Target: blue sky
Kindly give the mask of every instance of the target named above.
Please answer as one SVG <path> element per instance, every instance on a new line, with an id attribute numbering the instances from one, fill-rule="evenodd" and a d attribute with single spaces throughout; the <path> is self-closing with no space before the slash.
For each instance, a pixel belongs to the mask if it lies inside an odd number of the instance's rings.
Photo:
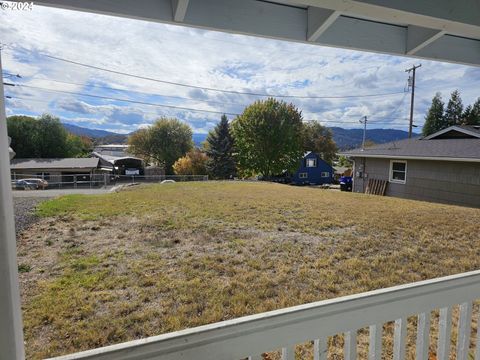
<path id="1" fill-rule="evenodd" d="M 8 79 L 24 86 L 6 87 L 7 103 L 7 115 L 18 114 L 37 115 L 48 113 L 58 116 L 63 121 L 80 126 L 125 133 L 147 126 L 160 116 L 174 116 L 188 123 L 196 133 L 205 133 L 219 121 L 221 113 L 240 113 L 245 106 L 262 97 L 178 86 L 130 77 L 87 68 L 45 57 L 49 55 L 96 66 L 166 81 L 231 91 L 292 96 L 350 96 L 399 92 L 389 96 L 346 98 L 315 99 L 285 98 L 297 105 L 306 120 L 318 120 L 325 125 L 349 128 L 361 127 L 357 120 L 366 114 L 370 119 L 370 128 L 392 128 L 408 130 L 409 94 L 403 93 L 408 78 L 404 70 L 414 64 L 422 63 L 417 78 L 415 123 L 421 126 L 431 99 L 437 91 L 441 92 L 446 102 L 452 90 L 459 89 L 465 104 L 473 103 L 479 95 L 480 68 L 296 43 L 168 25 L 34 6 L 32 11 L 0 11 L 0 42 L 7 45 L 2 54 L 4 72 L 21 75 L 23 79 Z M 128 99 L 136 103 L 82 96 L 78 93 L 120 99 Z M 167 108 L 162 105 L 204 110 L 208 112 Z M 137 102 L 151 103 L 159 106 L 144 105 Z M 71 93 L 48 91 L 44 88 Z"/>

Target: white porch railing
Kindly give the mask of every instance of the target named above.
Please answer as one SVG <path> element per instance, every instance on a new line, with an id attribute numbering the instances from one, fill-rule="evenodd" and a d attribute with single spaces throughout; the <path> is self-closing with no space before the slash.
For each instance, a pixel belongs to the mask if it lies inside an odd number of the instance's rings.
<path id="1" fill-rule="evenodd" d="M 260 359 L 262 353 L 281 349 L 283 360 L 293 360 L 295 345 L 314 340 L 314 359 L 318 360 L 328 358 L 326 337 L 338 334 L 344 334 L 345 343 L 344 354 L 346 360 L 357 359 L 357 329 L 369 327 L 369 360 L 381 359 L 382 347 L 382 324 L 395 320 L 393 353 L 395 360 L 405 359 L 406 349 L 406 334 L 407 316 L 418 315 L 416 347 L 416 360 L 428 359 L 430 324 L 431 311 L 438 309 L 440 313 L 438 331 L 437 360 L 445 360 L 449 358 L 451 345 L 452 307 L 459 304 L 458 336 L 456 340 L 456 359 L 465 360 L 469 357 L 472 315 L 472 302 L 480 297 L 480 270 L 466 273 L 358 294 L 259 314 L 199 327 L 55 358 L 57 360 L 89 359 L 94 360 L 132 360 L 149 359 L 174 360 L 185 359 L 206 360 L 228 359 L 235 360 L 247 358 Z M 478 340 L 475 359 L 480 359 L 480 348 Z"/>

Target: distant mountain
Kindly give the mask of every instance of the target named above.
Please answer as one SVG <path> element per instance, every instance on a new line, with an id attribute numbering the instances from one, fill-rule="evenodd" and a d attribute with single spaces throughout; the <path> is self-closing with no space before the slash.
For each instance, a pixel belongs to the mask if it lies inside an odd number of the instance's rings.
<path id="1" fill-rule="evenodd" d="M 70 124 L 63 124 L 66 130 L 76 135 L 85 136 L 94 138 L 96 143 L 103 144 L 121 144 L 126 143 L 129 134 L 120 134 L 103 130 L 93 129 L 86 128 Z M 345 150 L 361 146 L 363 135 L 363 129 L 346 129 L 339 127 L 330 127 L 329 129 L 332 131 L 334 140 L 340 150 Z M 366 139 L 378 144 L 404 139 L 408 137 L 408 132 L 402 130 L 388 129 L 368 129 L 366 133 Z M 198 134 L 193 134 L 194 145 L 200 147 L 206 139 L 207 134 Z"/>
<path id="2" fill-rule="evenodd" d="M 92 138 L 97 138 L 112 135 L 120 135 L 116 133 L 103 130 L 86 128 L 66 123 L 62 124 L 66 130 L 71 133 L 75 135 L 91 137 Z"/>
<path id="3" fill-rule="evenodd" d="M 346 129 L 339 127 L 329 127 L 333 134 L 333 138 L 340 150 L 345 150 L 355 148 L 361 146 L 363 138 L 363 129 Z M 366 134 L 366 139 L 377 144 L 385 143 L 408 138 L 408 132 L 402 130 L 388 129 L 367 129 Z M 418 136 L 418 134 L 414 134 L 414 136 Z"/>
<path id="4" fill-rule="evenodd" d="M 63 125 L 66 130 L 71 133 L 75 135 L 81 136 L 85 136 L 94 139 L 95 144 L 126 144 L 128 137 L 128 135 L 115 133 L 113 132 L 103 130 L 86 128 L 70 124 L 64 123 Z"/>

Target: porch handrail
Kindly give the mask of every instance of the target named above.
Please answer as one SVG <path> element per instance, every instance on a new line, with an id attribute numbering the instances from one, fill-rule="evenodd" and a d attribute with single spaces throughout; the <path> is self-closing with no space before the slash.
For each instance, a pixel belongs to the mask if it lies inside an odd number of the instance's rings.
<path id="1" fill-rule="evenodd" d="M 382 324 L 395 320 L 394 351 L 394 359 L 403 359 L 405 355 L 406 317 L 418 314 L 419 320 L 419 330 L 417 334 L 417 359 L 428 359 L 429 324 L 430 312 L 435 309 L 440 309 L 440 324 L 437 356 L 439 360 L 448 359 L 450 343 L 451 310 L 453 305 L 460 304 L 460 316 L 457 346 L 457 359 L 466 359 L 469 351 L 472 301 L 480 297 L 480 271 L 472 271 L 464 273 L 346 296 L 248 316 L 105 347 L 54 358 L 56 360 L 120 360 L 159 359 L 163 360 L 194 359 L 198 360 L 223 359 L 237 360 L 244 358 L 259 359 L 261 353 L 283 348 L 282 359 L 294 359 L 294 345 L 311 340 L 315 341 L 315 359 L 325 359 L 325 337 L 341 333 L 348 335 L 345 347 L 346 359 L 355 359 L 356 335 L 357 329 L 370 326 L 370 344 L 369 349 L 370 359 L 381 359 L 381 346 Z"/>

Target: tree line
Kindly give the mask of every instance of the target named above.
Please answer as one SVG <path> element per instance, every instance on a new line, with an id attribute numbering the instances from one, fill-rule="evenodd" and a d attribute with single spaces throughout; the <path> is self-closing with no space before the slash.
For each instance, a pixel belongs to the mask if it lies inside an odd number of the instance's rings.
<path id="1" fill-rule="evenodd" d="M 156 165 L 163 166 L 167 174 L 209 174 L 212 178 L 225 179 L 240 176 L 262 175 L 267 177 L 281 174 L 285 171 L 292 173 L 298 168 L 300 159 L 307 150 L 319 153 L 325 161 L 330 162 L 334 159 L 337 150 L 331 131 L 317 122 L 304 122 L 301 112 L 292 104 L 270 98 L 262 101 L 257 101 L 248 107 L 230 123 L 224 114 L 215 128 L 210 131 L 201 149 L 194 149 L 191 128 L 177 119 L 161 118 L 151 126 L 137 131 L 128 138 L 129 152 Z"/>
<path id="2" fill-rule="evenodd" d="M 446 107 L 446 109 L 440 93 L 435 94 L 430 107 L 425 118 L 425 122 L 423 127 L 422 134 L 427 136 L 441 130 L 454 125 L 480 125 L 480 97 L 472 104 L 464 107 L 459 91 L 455 89 L 452 93 Z"/>
<path id="3" fill-rule="evenodd" d="M 66 131 L 59 119 L 47 114 L 45 114 L 37 118 L 27 116 L 11 116 L 7 118 L 7 123 L 8 135 L 12 138 L 11 146 L 14 150 L 17 158 L 50 158 L 81 157 L 88 156 L 92 149 L 92 141 L 87 137 L 74 135 Z"/>
<path id="4" fill-rule="evenodd" d="M 262 101 L 257 101 L 244 109 L 243 113 L 230 122 L 224 114 L 214 129 L 210 131 L 203 145 L 195 149 L 192 138 L 193 134 L 191 127 L 177 119 L 162 117 L 146 128 L 140 129 L 128 137 L 129 153 L 144 159 L 146 163 L 163 167 L 167 174 L 179 174 L 192 175 L 207 174 L 216 179 L 226 179 L 238 176 L 262 175 L 267 177 L 281 174 L 285 171 L 292 173 L 296 170 L 303 155 L 307 150 L 319 153 L 325 161 L 332 162 L 337 150 L 331 131 L 317 122 L 304 122 L 301 111 L 292 104 L 270 98 Z M 7 119 L 8 131 L 18 158 L 53 158 L 89 156 L 93 148 L 93 141 L 86 137 L 70 134 L 56 117 L 45 114 L 37 118 L 26 116 L 12 116 Z"/>

